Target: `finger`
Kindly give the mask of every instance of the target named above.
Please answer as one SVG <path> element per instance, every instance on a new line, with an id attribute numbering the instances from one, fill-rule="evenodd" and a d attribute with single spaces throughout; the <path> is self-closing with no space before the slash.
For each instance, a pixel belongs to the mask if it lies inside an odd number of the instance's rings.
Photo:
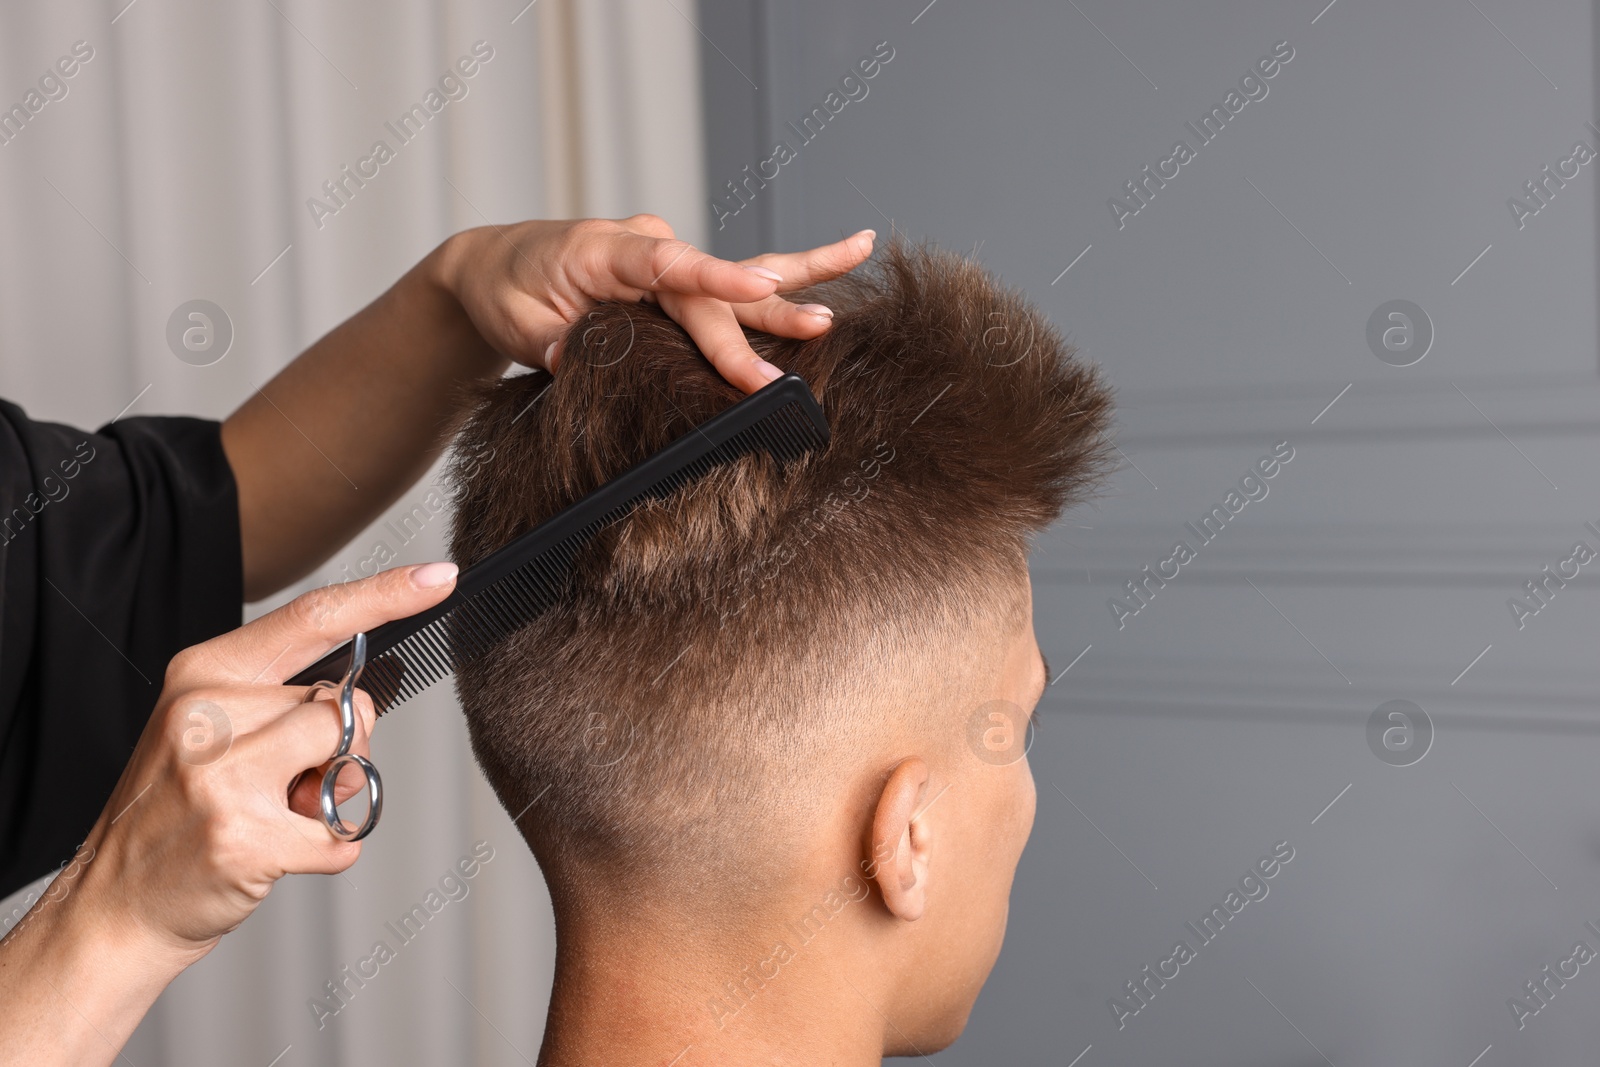
<path id="1" fill-rule="evenodd" d="M 289 787 L 288 804 L 291 811 L 309 818 L 320 818 L 320 801 L 322 781 L 332 761 L 330 760 L 302 772 Z M 348 762 L 342 765 L 334 786 L 335 806 L 368 789 L 364 773 L 353 764 Z M 359 733 L 351 748 L 351 753 L 371 759 L 370 738 Z"/>
<path id="2" fill-rule="evenodd" d="M 181 673 L 193 668 L 217 681 L 229 680 L 249 684 L 279 684 L 359 632 L 426 610 L 445 598 L 454 587 L 457 570 L 453 563 L 435 563 L 392 569 L 369 578 L 317 588 L 245 626 L 181 653 L 172 668 Z"/>
<path id="3" fill-rule="evenodd" d="M 809 340 L 824 333 L 832 326 L 832 311 L 819 303 L 796 304 L 777 295 L 766 300 L 733 306 L 736 319 L 743 326 L 778 336 Z"/>
<path id="4" fill-rule="evenodd" d="M 321 794 L 324 777 L 332 760 L 328 757 L 338 746 L 341 730 L 337 709 L 325 702 L 319 701 L 302 706 L 246 745 L 247 754 L 270 780 L 286 779 L 286 808 L 297 815 L 321 823 Z M 335 780 L 333 793 L 336 806 L 367 789 L 366 773 L 352 763 L 345 762 Z M 349 752 L 364 757 L 370 757 L 370 737 L 366 723 L 359 721 Z"/>
<path id="5" fill-rule="evenodd" d="M 552 359 L 559 339 L 569 325 L 567 319 L 541 296 L 519 290 L 509 290 L 503 294 L 500 312 L 504 317 L 503 345 L 511 350 L 501 353 L 521 365 L 553 371 Z"/>
<path id="6" fill-rule="evenodd" d="M 307 694 L 314 692 L 310 687 L 261 685 L 206 688 L 187 693 L 167 712 L 167 727 L 180 745 L 191 749 L 212 743 L 214 736 L 224 740 L 256 732 L 306 701 Z M 358 688 L 354 691 L 354 704 L 364 729 L 370 734 L 377 718 L 374 703 L 366 692 Z M 318 698 L 337 716 L 336 691 L 317 689 Z"/>
<path id="7" fill-rule="evenodd" d="M 627 231 L 606 242 L 595 242 L 583 247 L 580 266 L 588 282 L 582 289 L 595 298 L 637 300 L 641 292 L 676 293 L 688 296 L 704 296 L 735 303 L 751 302 L 771 296 L 784 279 L 770 268 L 757 264 L 743 265 L 719 259 L 676 239 L 655 239 Z"/>
<path id="8" fill-rule="evenodd" d="M 746 393 L 754 392 L 782 374 L 780 369 L 761 359 L 750 346 L 730 305 L 714 299 L 672 296 L 662 296 L 662 308 L 687 331 L 701 351 L 728 381 Z"/>
<path id="9" fill-rule="evenodd" d="M 159 728 L 169 749 L 184 763 L 199 766 L 209 765 L 228 755 L 236 741 L 290 711 L 299 702 L 294 692 L 276 687 L 238 687 L 230 689 L 200 689 L 187 694 L 160 712 L 160 722 L 153 720 L 152 725 Z"/>
<path id="10" fill-rule="evenodd" d="M 336 874 L 348 869 L 359 857 L 362 843 L 345 841 L 335 836 L 319 817 L 307 817 L 289 810 L 282 798 L 271 798 L 264 795 L 264 803 L 273 805 L 274 814 L 263 821 L 271 857 L 285 874 Z"/>
<path id="11" fill-rule="evenodd" d="M 789 292 L 835 278 L 851 271 L 871 255 L 876 237 L 875 231 L 868 229 L 834 243 L 798 253 L 767 253 L 740 262 L 745 264 L 763 266 L 781 275 L 784 280 L 777 288 L 778 293 Z"/>
<path id="12" fill-rule="evenodd" d="M 352 742 L 353 746 L 365 744 L 375 728 L 377 715 L 374 703 L 369 694 L 358 687 L 353 691 L 353 703 L 356 714 L 356 728 Z M 339 689 L 320 689 L 313 700 L 302 700 L 303 704 L 319 709 L 338 730 L 334 737 L 333 746 L 327 751 L 334 752 L 342 740 L 342 716 L 339 704 Z"/>
<path id="13" fill-rule="evenodd" d="M 646 213 L 641 213 L 619 221 L 619 225 L 649 237 L 670 239 L 675 237 L 675 232 L 670 224 L 665 220 L 658 216 Z"/>
<path id="14" fill-rule="evenodd" d="M 320 700 L 298 706 L 257 732 L 240 739 L 237 744 L 245 757 L 269 776 L 280 776 L 285 789 L 295 776 L 308 769 L 321 766 L 330 761 L 340 745 L 342 730 L 339 712 L 332 702 Z M 365 718 L 358 714 L 352 747 L 367 744 L 370 734 Z"/>
<path id="15" fill-rule="evenodd" d="M 304 828 L 305 834 L 300 839 L 308 846 L 293 853 L 290 861 L 283 864 L 284 874 L 340 874 L 347 870 L 359 859 L 363 843 L 339 840 L 317 819 L 309 819 L 290 813 L 285 817 L 293 821 L 297 829 Z M 317 832 L 324 834 L 328 843 L 324 844 L 309 835 Z M 294 842 L 285 840 L 292 848 Z"/>
<path id="16" fill-rule="evenodd" d="M 340 840 L 323 820 L 317 791 L 310 809 L 291 809 L 288 792 L 291 776 L 304 766 L 326 757 L 338 731 L 338 720 L 323 704 L 301 704 L 272 726 L 240 740 L 240 766 L 234 773 L 247 775 L 255 801 L 267 810 L 258 817 L 253 837 L 264 842 L 268 854 L 283 873 L 337 873 L 353 864 L 361 852 L 357 842 Z M 365 748 L 365 737 L 358 728 L 358 744 Z M 321 755 L 306 755 L 316 749 Z M 314 780 L 320 788 L 322 776 Z"/>

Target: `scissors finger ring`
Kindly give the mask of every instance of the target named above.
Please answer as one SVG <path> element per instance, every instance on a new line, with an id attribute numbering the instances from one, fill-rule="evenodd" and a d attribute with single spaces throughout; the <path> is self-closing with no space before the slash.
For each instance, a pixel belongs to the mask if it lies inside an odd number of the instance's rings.
<path id="1" fill-rule="evenodd" d="M 355 737 L 356 719 L 354 693 L 366 662 L 368 636 L 364 633 L 356 633 L 351 641 L 349 665 L 340 683 L 321 681 L 312 685 L 305 696 L 305 702 L 314 701 L 330 691 L 336 693 L 335 701 L 340 715 L 341 732 L 339 746 L 322 778 L 320 790 L 320 806 L 322 819 L 335 836 L 346 841 L 358 841 L 370 834 L 377 824 L 382 811 L 382 785 L 380 773 L 371 761 L 350 751 Z M 350 765 L 357 767 L 364 777 L 368 799 L 368 809 L 365 819 L 353 828 L 339 816 L 335 794 L 335 788 L 341 769 Z"/>

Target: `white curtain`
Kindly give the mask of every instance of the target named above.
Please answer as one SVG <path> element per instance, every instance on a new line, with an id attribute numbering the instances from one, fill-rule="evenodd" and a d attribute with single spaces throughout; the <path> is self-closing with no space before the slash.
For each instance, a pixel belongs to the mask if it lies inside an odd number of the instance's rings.
<path id="1" fill-rule="evenodd" d="M 120 413 L 224 416 L 297 352 L 368 301 L 451 232 L 493 220 L 657 212 L 697 244 L 707 236 L 700 124 L 699 37 L 688 0 L 362 0 L 330 5 L 307 1 L 70 0 L 0 10 L 0 105 L 20 104 L 60 57 L 89 54 L 0 149 L 0 393 L 40 417 L 95 427 Z M 552 968 L 553 932 L 547 895 L 533 860 L 473 766 L 459 712 L 446 685 L 383 720 L 373 746 L 388 789 L 384 821 L 347 877 L 286 879 L 250 921 L 171 987 L 124 1052 L 131 1064 L 252 1064 L 531 1063 L 537 1055 Z M 340 206 L 322 190 L 370 149 L 474 45 L 486 59 L 433 119 Z M 442 557 L 447 515 L 428 514 L 419 536 L 382 520 L 336 556 L 305 588 L 357 571 L 381 543 L 404 563 Z M 233 323 L 232 349 L 209 367 L 177 359 L 165 338 L 171 311 L 193 298 L 218 304 Z M 332 1017 L 312 1009 L 330 981 L 343 983 L 346 1004 Z M 392 514 L 430 513 L 429 475 Z M 392 956 L 359 985 L 342 968 L 358 974 L 380 940 Z M 437 907 L 414 937 L 398 921 L 417 904 Z M 439 882 L 464 859 L 478 862 L 473 878 Z M 314 196 L 337 212 L 310 209 Z"/>

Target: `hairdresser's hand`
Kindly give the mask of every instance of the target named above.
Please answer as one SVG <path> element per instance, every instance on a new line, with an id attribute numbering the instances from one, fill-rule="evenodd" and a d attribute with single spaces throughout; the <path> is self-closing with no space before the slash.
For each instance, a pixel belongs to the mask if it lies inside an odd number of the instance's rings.
<path id="1" fill-rule="evenodd" d="M 357 860 L 361 845 L 337 839 L 318 818 L 314 803 L 290 802 L 290 786 L 303 771 L 324 764 L 339 744 L 339 715 L 330 698 L 302 704 L 307 689 L 282 682 L 359 631 L 427 609 L 454 588 L 455 566 L 432 564 L 389 571 L 367 580 L 319 589 L 235 631 L 183 651 L 169 665 L 160 699 L 110 800 L 70 867 L 0 945 L 0 1002 L 8 1006 L 0 1027 L 0 1062 L 109 1063 L 163 987 L 248 917 L 285 873 L 340 873 Z M 354 751 L 364 753 L 375 716 L 370 699 L 358 693 L 360 714 Z"/>
<path id="2" fill-rule="evenodd" d="M 316 814 L 314 787 L 291 808 L 288 791 L 303 771 L 324 764 L 339 745 L 339 715 L 331 696 L 305 704 L 306 687 L 283 685 L 284 680 L 358 632 L 427 609 L 442 600 L 454 586 L 455 566 L 440 564 L 392 570 L 366 580 L 317 589 L 244 627 L 180 653 L 169 666 L 159 703 L 90 841 L 98 855 L 89 871 L 114 882 L 132 917 L 180 947 L 206 948 L 245 919 L 284 873 L 340 873 L 357 860 L 361 844 L 338 840 Z M 358 726 L 354 751 L 364 754 L 375 716 L 369 697 L 357 690 Z M 352 769 L 350 791 L 361 779 Z"/>
<path id="3" fill-rule="evenodd" d="M 870 230 L 807 252 L 758 256 L 739 264 L 715 258 L 674 237 L 672 227 L 656 216 L 640 214 L 624 220 L 533 221 L 505 227 L 483 227 L 456 235 L 442 252 L 443 277 L 486 341 L 501 354 L 525 365 L 553 370 L 559 341 L 597 301 L 654 300 L 685 329 L 725 378 L 751 393 L 778 375 L 750 349 L 741 325 L 784 337 L 809 339 L 827 331 L 832 314 L 818 304 L 794 304 L 779 296 L 847 273 L 870 255 L 875 234 Z"/>

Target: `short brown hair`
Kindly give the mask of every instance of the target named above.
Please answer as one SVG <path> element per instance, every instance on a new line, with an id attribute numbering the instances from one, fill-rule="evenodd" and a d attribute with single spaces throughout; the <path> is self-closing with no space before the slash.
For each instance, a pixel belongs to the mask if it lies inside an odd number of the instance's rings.
<path id="1" fill-rule="evenodd" d="M 457 678 L 475 753 L 503 805 L 514 814 L 538 804 L 518 825 L 554 880 L 553 856 L 630 869 L 684 862 L 705 870 L 728 844 L 720 827 L 805 761 L 820 741 L 863 726 L 819 695 L 848 690 L 869 668 L 862 656 L 926 641 L 930 628 L 981 615 L 1006 581 L 1017 582 L 1030 537 L 1095 488 L 1109 469 L 1110 392 L 1042 314 L 971 261 L 892 240 L 873 263 L 808 295 L 835 309 L 832 329 L 810 342 L 748 335 L 763 358 L 806 379 L 825 410 L 834 435 L 828 448 L 782 470 L 767 457 L 746 457 L 663 500 L 642 507 L 583 552 L 570 597 Z M 457 444 L 453 556 L 466 567 L 741 398 L 701 356 L 685 333 L 651 304 L 611 304 L 596 309 L 568 333 L 556 378 L 541 372 L 505 379 L 485 393 Z"/>

